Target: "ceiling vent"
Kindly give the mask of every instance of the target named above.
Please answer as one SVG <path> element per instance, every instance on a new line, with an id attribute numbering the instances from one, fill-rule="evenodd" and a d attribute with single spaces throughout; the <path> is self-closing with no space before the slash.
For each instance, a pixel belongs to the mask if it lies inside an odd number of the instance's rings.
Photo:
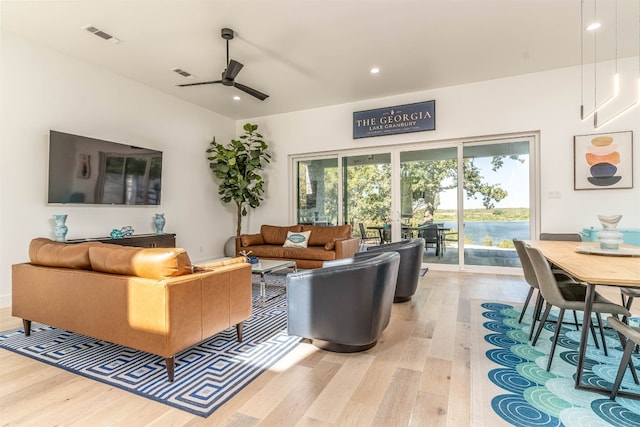
<path id="1" fill-rule="evenodd" d="M 195 77 L 195 76 L 188 72 L 179 68 L 175 68 L 170 71 L 172 71 L 186 78 L 190 78 L 191 79 Z"/>
<path id="2" fill-rule="evenodd" d="M 81 28 L 105 40 L 109 41 L 113 43 L 118 43 L 121 41 L 115 37 L 93 26 L 89 25 Z"/>

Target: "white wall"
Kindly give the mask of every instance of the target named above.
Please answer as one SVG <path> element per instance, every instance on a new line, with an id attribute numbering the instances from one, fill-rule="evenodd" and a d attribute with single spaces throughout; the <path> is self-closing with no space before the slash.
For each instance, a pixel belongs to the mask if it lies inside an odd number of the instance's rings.
<path id="1" fill-rule="evenodd" d="M 274 151 L 274 168 L 268 173 L 267 202 L 252 214 L 249 231 L 257 231 L 261 223 L 284 224 L 293 221 L 283 207 L 290 206 L 286 189 L 290 187 L 287 155 L 383 145 L 404 144 L 533 131 L 540 131 L 541 163 L 541 232 L 581 231 L 582 227 L 599 226 L 596 215 L 602 213 L 623 214 L 619 228 L 640 228 L 640 147 L 640 106 L 613 121 L 605 127 L 595 130 L 592 121 L 582 122 L 579 118 L 580 92 L 580 67 L 564 69 L 453 87 L 273 116 L 255 118 L 251 120 L 261 126 L 261 130 Z M 635 185 L 633 189 L 586 190 L 573 191 L 573 135 L 633 130 L 634 146 Z M 436 99 L 436 131 L 352 140 L 352 112 L 423 101 Z M 549 199 L 549 192 L 560 192 L 560 199 Z"/>
<path id="2" fill-rule="evenodd" d="M 164 231 L 177 234 L 177 245 L 186 248 L 194 261 L 222 256 L 224 241 L 235 232 L 233 210 L 219 202 L 215 183 L 207 163 L 205 151 L 214 134 L 219 142 L 228 140 L 235 134 L 234 121 L 86 63 L 81 62 L 3 31 L 1 42 L 2 66 L 1 84 L 0 197 L 0 220 L 2 235 L 0 242 L 0 306 L 10 306 L 11 278 L 10 265 L 28 260 L 28 246 L 31 239 L 40 236 L 54 238 L 52 214 L 68 213 L 68 238 L 108 236 L 111 229 L 131 225 L 138 234 L 154 232 L 152 217 L 155 212 L 164 212 L 167 222 Z M 50 129 L 155 149 L 163 151 L 162 205 L 158 207 L 128 207 L 47 205 L 48 134 Z"/>
<path id="3" fill-rule="evenodd" d="M 28 261 L 28 243 L 35 236 L 53 237 L 53 213 L 68 213 L 69 238 L 109 235 L 111 229 L 131 224 L 138 233 L 153 233 L 151 218 L 155 212 L 165 212 L 167 220 L 166 231 L 178 233 L 178 245 L 186 248 L 194 261 L 221 256 L 223 243 L 235 230 L 233 207 L 221 204 L 203 151 L 214 134 L 218 141 L 228 141 L 247 122 L 257 123 L 271 148 L 274 160 L 265 173 L 267 181 L 266 198 L 261 207 L 251 211 L 243 226 L 243 232 L 257 231 L 262 223 L 285 224 L 290 222 L 288 155 L 292 154 L 385 145 L 435 141 L 537 130 L 541 136 L 541 229 L 547 232 L 578 230 L 584 226 L 597 226 L 597 213 L 618 213 L 624 215 L 619 227 L 640 229 L 640 151 L 637 147 L 640 127 L 640 107 L 597 131 L 587 122 L 579 121 L 580 88 L 579 67 L 434 90 L 286 114 L 243 120 L 236 122 L 131 81 L 3 32 L 1 44 L 0 160 L 0 220 L 2 235 L 0 242 L 0 306 L 10 305 L 11 264 Z M 50 129 L 162 150 L 164 154 L 163 200 L 161 208 L 46 205 L 47 143 Z M 633 130 L 636 148 L 634 152 L 635 184 L 633 189 L 573 191 L 573 135 Z M 352 140 L 352 112 L 362 110 L 436 99 L 436 131 Z M 548 199 L 548 192 L 560 191 L 561 199 Z"/>

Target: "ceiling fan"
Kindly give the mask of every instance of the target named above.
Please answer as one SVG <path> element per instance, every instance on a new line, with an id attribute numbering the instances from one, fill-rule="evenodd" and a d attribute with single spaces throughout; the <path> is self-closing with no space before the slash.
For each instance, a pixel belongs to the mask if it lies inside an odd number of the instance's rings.
<path id="1" fill-rule="evenodd" d="M 234 30 L 227 28 L 222 28 L 221 33 L 221 37 L 226 40 L 227 57 L 226 64 L 226 68 L 222 73 L 222 79 L 213 81 L 184 84 L 176 85 L 180 87 L 213 84 L 221 83 L 226 86 L 232 86 L 237 88 L 240 90 L 261 100 L 265 100 L 269 95 L 263 93 L 255 89 L 239 83 L 234 80 L 242 68 L 243 64 L 229 58 L 229 40 L 234 39 Z"/>

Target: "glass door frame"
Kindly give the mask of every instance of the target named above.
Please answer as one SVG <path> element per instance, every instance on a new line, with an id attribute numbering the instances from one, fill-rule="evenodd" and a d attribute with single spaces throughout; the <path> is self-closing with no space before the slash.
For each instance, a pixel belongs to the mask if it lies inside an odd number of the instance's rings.
<path id="1" fill-rule="evenodd" d="M 539 132 L 523 132 L 499 135 L 435 141 L 422 141 L 413 143 L 366 147 L 313 153 L 292 154 L 288 155 L 289 181 L 289 221 L 296 221 L 297 215 L 297 162 L 322 159 L 337 159 L 338 169 L 338 224 L 344 224 L 343 211 L 343 158 L 360 155 L 388 153 L 391 157 L 391 231 L 394 241 L 400 240 L 401 232 L 401 182 L 400 153 L 406 151 L 424 150 L 456 147 L 458 155 L 458 177 L 464 177 L 463 164 L 463 146 L 504 143 L 514 140 L 528 139 L 530 148 L 529 163 L 529 190 L 530 230 L 532 239 L 536 239 L 540 231 L 540 199 Z M 463 234 L 459 232 L 458 239 L 459 260 L 458 264 L 444 264 L 432 263 L 427 265 L 435 270 L 450 271 L 475 272 L 495 274 L 522 275 L 521 268 L 489 266 L 465 265 L 463 252 L 464 248 L 460 243 L 463 238 Z M 464 195 L 460 185 L 457 192 L 458 214 L 458 230 L 463 230 Z"/>

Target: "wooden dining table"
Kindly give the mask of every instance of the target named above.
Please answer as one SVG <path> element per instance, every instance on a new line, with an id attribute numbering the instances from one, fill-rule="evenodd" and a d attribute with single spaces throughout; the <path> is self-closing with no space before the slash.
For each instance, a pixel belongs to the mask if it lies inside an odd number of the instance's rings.
<path id="1" fill-rule="evenodd" d="M 575 388 L 608 393 L 612 390 L 602 387 L 583 383 L 582 378 L 584 368 L 586 348 L 591 322 L 591 317 L 596 285 L 640 288 L 640 257 L 634 256 L 620 256 L 584 253 L 585 248 L 599 248 L 599 243 L 589 242 L 547 241 L 531 240 L 525 242 L 532 247 L 539 249 L 548 261 L 566 272 L 577 280 L 586 284 L 587 288 L 585 300 L 584 318 L 579 347 L 579 355 L 575 380 Z M 618 394 L 630 397 L 639 398 L 640 396 L 632 393 L 624 393 L 622 391 Z M 640 247 L 628 245 L 621 245 L 625 248 L 640 250 Z"/>

